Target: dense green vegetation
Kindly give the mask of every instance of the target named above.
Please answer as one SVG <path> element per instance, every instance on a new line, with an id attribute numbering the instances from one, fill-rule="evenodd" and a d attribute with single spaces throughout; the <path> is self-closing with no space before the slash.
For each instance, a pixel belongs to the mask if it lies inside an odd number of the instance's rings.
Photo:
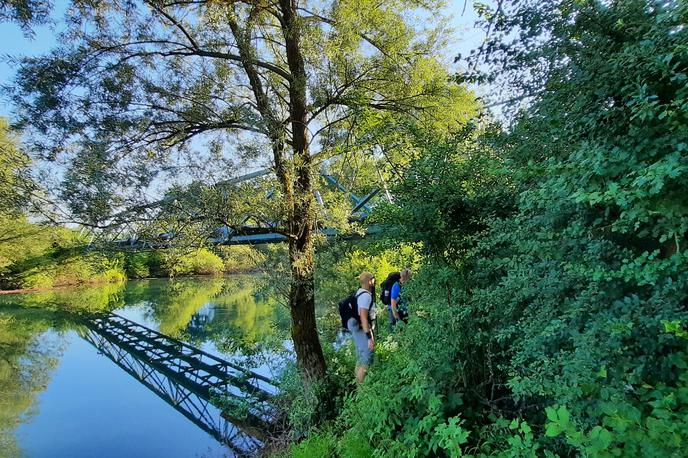
<path id="1" fill-rule="evenodd" d="M 469 71 L 447 84 L 447 74 L 434 54 L 443 48 L 443 32 L 419 33 L 405 21 L 402 3 L 338 2 L 308 19 L 299 24 L 294 3 L 243 5 L 196 11 L 208 15 L 209 33 L 232 36 L 239 56 L 222 54 L 219 65 L 169 81 L 142 68 L 124 66 L 108 81 L 89 78 L 122 56 L 108 54 L 128 35 L 87 7 L 82 22 L 96 21 L 98 28 L 73 34 L 90 48 L 66 48 L 45 61 L 26 60 L 18 93 L 26 126 L 49 131 L 56 113 L 66 113 L 62 131 L 80 134 L 92 156 L 73 156 L 66 186 L 74 186 L 73 211 L 96 223 L 122 196 L 101 191 L 130 172 L 130 163 L 110 156 L 101 162 L 105 143 L 138 155 L 141 183 L 150 183 L 147 166 L 164 164 L 169 150 L 204 132 L 249 130 L 234 123 L 238 112 L 266 139 L 282 190 L 265 192 L 271 184 L 229 188 L 237 194 L 192 185 L 193 198 L 174 200 L 193 225 L 202 211 L 208 228 L 250 220 L 282 221 L 290 251 L 271 248 L 261 252 L 194 249 L 120 255 L 77 251 L 79 238 L 67 229 L 45 231 L 15 216 L 25 200 L 14 190 L 31 188 L 23 173 L 29 159 L 3 144 L 15 157 L 0 168 L 10 186 L 1 188 L 0 222 L 23 251 L 0 247 L 0 280 L 24 287 L 68 284 L 94 279 L 221 273 L 246 264 L 271 270 L 277 299 L 289 304 L 299 368 L 285 371 L 280 401 L 288 415 L 290 446 L 276 452 L 298 457 L 351 456 L 503 456 L 681 457 L 688 446 L 688 200 L 688 5 L 685 1 L 519 0 L 479 6 L 489 33 L 484 46 L 469 60 Z M 362 195 L 384 180 L 394 201 L 379 206 L 368 221 L 385 227 L 381 237 L 313 249 L 320 239 L 311 235 L 321 214 L 314 204 L 313 158 L 305 135 L 306 124 L 322 114 L 339 114 L 321 145 L 333 169 L 350 178 Z M 354 357 L 350 346 L 332 347 L 338 325 L 334 304 L 356 286 L 355 275 L 369 269 L 379 278 L 406 265 L 417 271 L 403 293 L 412 299 L 410 322 L 389 333 L 381 309 L 375 362 L 362 386 L 353 386 Z M 204 51 L 192 37 L 205 35 L 201 25 L 182 21 L 162 40 L 150 40 L 155 47 L 122 51 L 127 58 L 147 57 L 161 68 L 182 68 Z M 158 309 L 162 330 L 176 336 L 203 300 L 203 292 L 186 287 Z M 492 82 L 522 106 L 518 112 L 505 108 L 498 123 L 458 82 Z M 172 108 L 151 107 L 159 129 L 146 146 L 149 113 L 143 114 L 129 104 L 163 97 Z M 253 89 L 247 95 L 225 94 L 224 80 L 231 73 Z M 251 45 L 253 35 L 290 49 L 286 65 L 281 52 Z M 354 231 L 340 202 L 335 202 L 332 225 Z M 56 62 L 65 70 L 46 83 L 30 79 Z M 38 136 L 40 145 L 59 149 L 68 138 Z M 54 96 L 72 70 L 77 91 Z M 145 22 L 151 13 L 133 7 L 130 28 Z M 189 41 L 183 54 L 166 55 L 171 40 Z M 83 130 L 82 107 L 103 132 Z M 211 114 L 206 105 L 225 95 L 230 104 Z M 266 324 L 243 343 L 272 338 Z M 80 96 L 85 92 L 120 111 L 104 110 Z M 314 303 L 327 304 L 333 313 L 318 317 L 316 334 Z M 261 18 L 283 33 L 252 29 Z M 223 345 L 234 345 L 237 336 L 217 334 Z M 91 52 L 100 59 L 76 72 Z M 260 75 L 252 52 L 265 54 Z M 119 91 L 133 81 L 144 82 L 130 92 Z M 370 21 L 372 38 L 358 29 Z M 270 314 L 254 309 L 256 322 Z M 252 200 L 224 199 L 253 193 Z M 276 122 L 280 109 L 291 122 Z M 240 319 L 253 317 L 245 306 Z M 221 294 L 216 284 L 205 292 Z M 236 304 L 249 304 L 239 293 Z"/>
<path id="2" fill-rule="evenodd" d="M 342 412 L 290 450 L 292 456 L 619 456 L 636 457 L 683 456 L 688 439 L 688 342 L 686 330 L 688 277 L 685 249 L 688 226 L 687 179 L 688 34 L 688 5 L 684 2 L 518 2 L 497 21 L 497 39 L 490 44 L 494 61 L 513 71 L 514 82 L 527 90 L 546 82 L 528 109 L 520 113 L 507 133 L 497 135 L 487 126 L 474 127 L 444 142 L 419 134 L 413 145 L 417 153 L 394 190 L 395 204 L 380 217 L 397 228 L 389 234 L 393 242 L 414 242 L 422 258 L 422 268 L 410 286 L 415 298 L 411 323 L 384 341 L 365 384 L 345 400 Z"/>
<path id="3" fill-rule="evenodd" d="M 85 239 L 72 230 L 31 224 L 24 219 L 0 220 L 0 230 L 5 230 L 7 235 L 4 241 L 0 241 L 0 289 L 40 289 L 89 283 L 119 282 L 130 279 L 157 277 L 176 277 L 194 275 L 216 275 L 256 270 L 265 256 L 259 251 L 244 247 L 223 247 L 213 250 L 205 248 L 176 249 L 140 252 L 117 252 L 103 251 L 95 247 L 87 248 Z"/>
<path id="4" fill-rule="evenodd" d="M 129 279 L 156 277 L 176 277 L 194 275 L 216 275 L 257 270 L 266 256 L 259 251 L 248 247 L 219 247 L 213 250 L 206 248 L 177 249 L 137 252 L 120 252 L 104 251 L 94 247 L 86 247 L 87 239 L 79 236 L 78 232 L 60 227 L 31 224 L 23 217 L 3 218 L 0 214 L 0 232 L 4 234 L 0 241 L 0 289 L 38 289 L 92 283 L 120 282 Z"/>

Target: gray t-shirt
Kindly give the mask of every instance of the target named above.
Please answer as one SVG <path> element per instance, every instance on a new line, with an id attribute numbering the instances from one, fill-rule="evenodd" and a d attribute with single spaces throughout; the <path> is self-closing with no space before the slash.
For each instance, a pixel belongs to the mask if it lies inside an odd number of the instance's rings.
<path id="1" fill-rule="evenodd" d="M 372 300 L 372 294 L 364 288 L 359 288 L 356 293 L 357 297 L 357 301 L 359 317 L 361 309 L 366 309 L 369 313 L 369 319 L 373 321 L 376 317 L 376 312 L 374 304 Z"/>

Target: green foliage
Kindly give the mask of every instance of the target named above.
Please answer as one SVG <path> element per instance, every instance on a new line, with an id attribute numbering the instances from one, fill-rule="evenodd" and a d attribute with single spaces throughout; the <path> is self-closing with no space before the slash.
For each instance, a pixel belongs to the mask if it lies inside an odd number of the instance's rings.
<path id="1" fill-rule="evenodd" d="M 0 218 L 6 217 L 10 214 L 16 213 L 26 203 L 28 195 L 34 188 L 33 184 L 29 176 L 28 169 L 30 162 L 29 157 L 20 150 L 18 144 L 18 139 L 10 133 L 7 119 L 0 116 Z M 2 6 L 0 3 L 0 20 L 2 17 Z"/>
<path id="2" fill-rule="evenodd" d="M 415 296 L 410 324 L 387 339 L 364 384 L 348 402 L 338 421 L 372 446 L 374 456 L 610 456 L 647 457 L 684 455 L 688 434 L 686 426 L 686 332 L 688 293 L 688 205 L 687 138 L 688 8 L 685 2 L 580 2 L 513 1 L 492 16 L 496 32 L 487 49 L 516 86 L 536 94 L 530 107 L 519 114 L 509 132 L 497 136 L 484 126 L 449 138 L 412 140 L 415 153 L 409 161 L 401 183 L 393 189 L 396 207 L 377 217 L 397 227 L 389 233 L 392 243 L 412 242 L 420 245 L 424 265 L 407 292 Z"/>
<path id="3" fill-rule="evenodd" d="M 6 218 L 0 217 L 0 229 L 5 235 L 0 238 L 0 286 L 4 289 L 35 288 L 39 289 L 88 283 L 119 282 L 129 278 L 145 278 L 153 276 L 175 277 L 193 275 L 219 275 L 226 271 L 250 269 L 263 262 L 264 256 L 251 249 L 220 251 L 224 258 L 206 248 L 200 248 L 189 251 L 165 250 L 151 252 L 117 253 L 87 249 L 85 239 L 78 236 L 77 232 L 60 227 L 31 224 L 24 217 Z"/>
<path id="4" fill-rule="evenodd" d="M 4 289 L 27 288 L 46 288 L 87 283 L 108 282 L 119 282 L 125 280 L 124 263 L 122 256 L 114 254 L 103 254 L 87 251 L 85 241 L 74 231 L 65 228 L 45 226 L 28 223 L 25 218 L 0 218 L 0 229 L 4 230 L 6 235 L 0 241 L 0 286 Z"/>
<path id="5" fill-rule="evenodd" d="M 347 430 L 341 437 L 337 443 L 337 455 L 349 458 L 366 458 L 373 455 L 374 451 L 368 442 L 367 437 L 350 430 Z"/>
<path id="6" fill-rule="evenodd" d="M 162 277 L 169 276 L 165 269 L 166 261 L 166 253 L 162 250 L 147 253 L 146 257 L 146 261 L 149 272 L 152 277 Z"/>
<path id="7" fill-rule="evenodd" d="M 134 253 L 126 257 L 125 266 L 125 271 L 128 278 L 146 278 L 151 276 L 151 268 L 149 267 L 150 259 L 150 254 L 145 252 L 138 253 Z"/>
<path id="8" fill-rule="evenodd" d="M 322 413 L 321 404 L 321 399 L 324 399 L 324 384 L 321 382 L 314 386 L 304 387 L 301 377 L 295 365 L 289 365 L 280 377 L 280 396 L 279 403 L 283 406 L 283 410 L 287 413 L 287 417 L 289 424 L 290 435 L 295 438 L 301 438 L 311 431 L 318 423 Z"/>
<path id="9" fill-rule="evenodd" d="M 188 252 L 179 253 L 173 252 L 165 253 L 165 256 L 162 267 L 165 272 L 171 277 L 187 275 L 217 275 L 223 272 L 224 264 L 221 258 L 206 248 L 201 248 Z"/>
<path id="10" fill-rule="evenodd" d="M 300 443 L 293 446 L 290 452 L 290 456 L 293 458 L 333 458 L 335 455 L 336 445 L 335 436 L 330 432 L 325 432 L 312 435 Z"/>
<path id="11" fill-rule="evenodd" d="M 336 414 L 342 410 L 347 395 L 353 391 L 355 383 L 354 378 L 355 356 L 352 345 L 345 345 L 337 349 L 329 342 L 322 347 L 327 361 L 327 376 L 319 382 L 305 387 L 295 364 L 289 364 L 280 377 L 280 394 L 278 403 L 283 411 L 287 413 L 289 433 L 292 439 L 297 439 L 317 433 L 317 429 L 326 422 L 332 420 Z M 355 449 L 355 445 L 351 444 L 348 448 Z"/>
<path id="12" fill-rule="evenodd" d="M 496 133 L 490 124 L 483 127 L 469 126 L 444 140 L 430 139 L 422 132 L 415 131 L 410 139 L 412 148 L 417 152 L 417 157 L 410 161 L 405 170 L 404 180 L 396 186 L 394 204 L 386 207 L 374 218 L 391 227 L 387 234 L 389 238 L 414 241 L 424 248 L 425 254 L 442 257 L 448 263 L 461 262 L 472 239 L 487 229 L 490 219 L 508 215 L 514 207 L 514 187 L 503 159 L 493 149 Z"/>
<path id="13" fill-rule="evenodd" d="M 129 254 L 126 258 L 126 271 L 129 278 L 164 277 L 175 277 L 193 275 L 218 275 L 224 273 L 236 273 L 258 268 L 265 260 L 265 256 L 260 252 L 250 247 L 218 247 L 217 252 L 211 250 L 207 248 L 198 248 L 190 250 L 172 249 L 147 252 L 140 252 Z"/>
<path id="14" fill-rule="evenodd" d="M 33 32 L 32 27 L 38 25 L 47 23 L 50 19 L 50 13 L 53 3 L 41 0 L 2 0 L 0 3 L 0 22 L 10 21 L 16 23 L 21 26 L 26 36 L 32 36 Z"/>
<path id="15" fill-rule="evenodd" d="M 368 438 L 377 456 L 429 456 L 435 453 L 457 451 L 468 435 L 458 415 L 463 404 L 462 380 L 465 376 L 450 349 L 453 345 L 446 336 L 439 310 L 432 311 L 415 301 L 413 308 L 414 314 L 424 319 L 413 319 L 402 331 L 386 338 L 376 349 L 376 361 L 364 384 L 347 404 L 343 417 L 347 425 L 360 437 Z"/>
<path id="16" fill-rule="evenodd" d="M 218 247 L 218 255 L 222 258 L 224 265 L 223 270 L 228 273 L 239 273 L 257 269 L 266 261 L 266 255 L 263 251 L 248 245 L 239 245 L 235 246 L 224 246 Z"/>

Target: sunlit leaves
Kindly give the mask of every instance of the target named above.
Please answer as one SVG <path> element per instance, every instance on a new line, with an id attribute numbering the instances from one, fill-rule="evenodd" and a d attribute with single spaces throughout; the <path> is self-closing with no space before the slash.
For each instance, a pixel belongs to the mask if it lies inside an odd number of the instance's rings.
<path id="1" fill-rule="evenodd" d="M 0 218 L 4 217 L 8 214 L 22 209 L 34 187 L 28 173 L 28 167 L 30 164 L 30 158 L 19 149 L 18 139 L 9 132 L 7 121 L 5 118 L 0 118 Z"/>

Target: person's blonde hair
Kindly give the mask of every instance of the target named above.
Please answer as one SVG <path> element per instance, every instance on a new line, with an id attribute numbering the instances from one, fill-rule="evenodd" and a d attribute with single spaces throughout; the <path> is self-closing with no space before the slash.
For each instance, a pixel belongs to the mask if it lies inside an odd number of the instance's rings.
<path id="1" fill-rule="evenodd" d="M 400 275 L 400 279 L 404 281 L 408 281 L 411 276 L 411 270 L 407 268 L 405 268 L 401 271 Z"/>
<path id="2" fill-rule="evenodd" d="M 373 274 L 367 271 L 364 271 L 358 276 L 361 286 L 365 286 L 366 285 L 374 278 Z"/>

